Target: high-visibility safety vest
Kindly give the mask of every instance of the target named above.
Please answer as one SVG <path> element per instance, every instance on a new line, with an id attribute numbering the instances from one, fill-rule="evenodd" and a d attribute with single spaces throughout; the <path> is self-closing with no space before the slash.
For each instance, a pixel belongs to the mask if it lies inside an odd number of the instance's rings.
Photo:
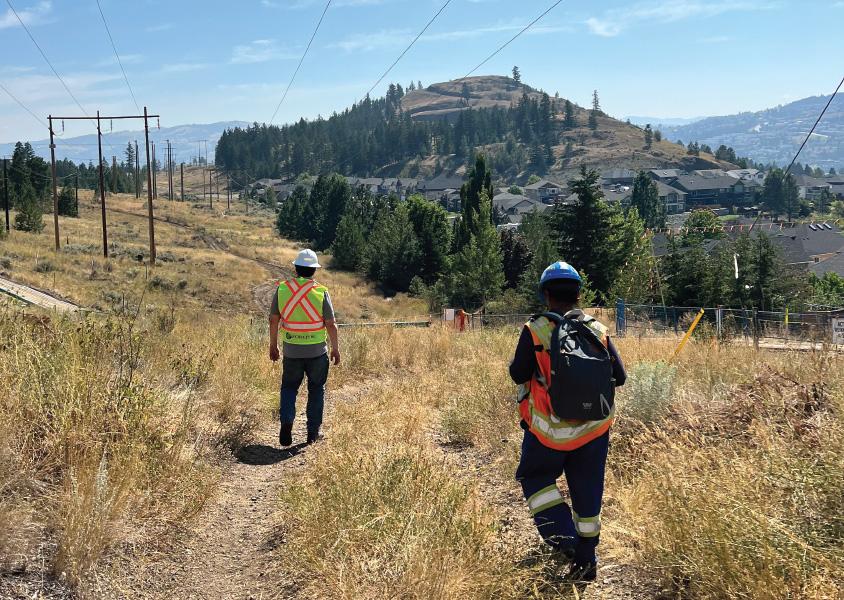
<path id="1" fill-rule="evenodd" d="M 278 303 L 281 319 L 281 326 L 284 332 L 284 341 L 289 344 L 300 345 L 308 345 L 325 343 L 327 339 L 327 332 L 323 318 L 323 302 L 328 289 L 313 280 L 299 277 L 287 280 L 280 283 L 278 287 Z"/>
<path id="2" fill-rule="evenodd" d="M 548 390 L 551 374 L 550 344 L 552 334 L 556 325 L 546 317 L 540 316 L 530 320 L 527 325 L 533 339 L 536 361 L 538 368 L 529 382 L 519 386 L 519 412 L 522 419 L 542 444 L 553 449 L 565 451 L 574 450 L 599 437 L 609 430 L 614 417 L 614 406 L 605 419 L 598 421 L 561 420 L 554 414 Z M 605 346 L 608 344 L 608 329 L 596 320 L 579 310 L 573 310 L 566 314 L 567 317 L 577 319 L 593 330 Z"/>

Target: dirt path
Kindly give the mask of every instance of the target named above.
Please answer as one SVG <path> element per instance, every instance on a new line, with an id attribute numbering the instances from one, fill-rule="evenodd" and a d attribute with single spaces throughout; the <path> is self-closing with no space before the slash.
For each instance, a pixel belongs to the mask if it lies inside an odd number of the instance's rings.
<path id="1" fill-rule="evenodd" d="M 0 292 L 4 293 L 20 300 L 28 304 L 51 310 L 55 310 L 61 312 L 75 312 L 80 310 L 80 307 L 70 302 L 63 300 L 57 298 L 37 289 L 0 277 Z"/>

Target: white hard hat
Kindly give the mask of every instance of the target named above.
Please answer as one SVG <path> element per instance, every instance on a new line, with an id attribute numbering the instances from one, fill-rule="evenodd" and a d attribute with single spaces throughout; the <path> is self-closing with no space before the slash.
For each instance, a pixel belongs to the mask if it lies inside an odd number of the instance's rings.
<path id="1" fill-rule="evenodd" d="M 306 249 L 301 251 L 293 262 L 294 266 L 318 268 L 321 268 L 317 255 L 313 250 Z"/>

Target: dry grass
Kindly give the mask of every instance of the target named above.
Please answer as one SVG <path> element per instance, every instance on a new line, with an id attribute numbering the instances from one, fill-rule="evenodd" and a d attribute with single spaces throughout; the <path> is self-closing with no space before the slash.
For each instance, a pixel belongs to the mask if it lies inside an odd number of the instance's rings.
<path id="1" fill-rule="evenodd" d="M 659 581 L 672 598 L 838 598 L 844 569 L 842 502 L 844 495 L 844 425 L 841 420 L 844 358 L 821 353 L 770 353 L 692 343 L 673 368 L 658 362 L 670 357 L 676 340 L 617 340 L 634 378 L 622 395 L 608 474 L 602 554 Z M 341 598 L 410 597 L 562 597 L 568 592 L 543 585 L 538 572 L 513 568 L 534 539 L 523 540 L 523 548 L 501 547 L 504 538 L 494 523 L 508 509 L 479 495 L 474 466 L 464 471 L 445 459 L 437 440 L 474 446 L 477 450 L 464 459 L 499 462 L 502 487 L 511 478 L 517 451 L 519 432 L 513 395 L 504 370 L 516 338 L 514 331 L 499 330 L 457 335 L 434 328 L 427 331 L 357 332 L 344 340 L 354 365 L 337 373 L 336 383 L 349 384 L 378 373 L 379 382 L 357 392 L 360 399 L 338 407 L 329 437 L 310 466 L 307 479 L 284 496 L 284 515 L 294 515 L 289 531 L 291 556 L 298 556 L 312 595 Z M 435 355 L 438 366 L 427 367 Z"/>

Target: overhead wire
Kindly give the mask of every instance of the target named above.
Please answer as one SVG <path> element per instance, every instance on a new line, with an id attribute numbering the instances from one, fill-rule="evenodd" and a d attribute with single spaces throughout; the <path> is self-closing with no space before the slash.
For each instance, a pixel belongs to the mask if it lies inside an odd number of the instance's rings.
<path id="1" fill-rule="evenodd" d="M 371 87 L 366 94 L 367 97 L 375 89 L 401 60 L 414 45 L 448 6 L 452 0 L 447 0 L 428 22 L 424 27 L 381 76 Z"/>
<path id="2" fill-rule="evenodd" d="M 324 19 L 326 13 L 331 4 L 332 0 L 328 0 L 308 43 L 291 78 L 269 122 L 270 125 L 275 119 L 291 88 L 302 65 L 317 34 Z"/>
<path id="3" fill-rule="evenodd" d="M 20 100 L 7 88 L 0 82 L 0 88 L 14 101 L 22 108 L 28 113 L 41 125 L 46 128 L 48 128 L 48 124 L 39 117 L 27 106 Z"/>
<path id="4" fill-rule="evenodd" d="M 100 4 L 100 0 L 96 0 L 96 4 L 114 53 L 120 67 L 124 79 L 138 113 L 142 111 L 141 110 L 132 88 L 118 52 L 107 22 Z"/>
<path id="5" fill-rule="evenodd" d="M 48 65 L 56 77 L 60 82 L 68 94 L 80 109 L 85 116 L 94 121 L 87 112 L 64 80 L 59 74 L 49 59 L 44 51 L 38 43 L 25 23 L 13 6 L 10 0 L 5 1 L 14 15 L 30 39 L 36 47 L 44 60 Z"/>
<path id="6" fill-rule="evenodd" d="M 464 76 L 464 79 L 470 76 L 478 70 L 518 38 L 526 32 L 555 8 L 564 0 L 557 0 L 542 13 L 506 42 L 498 48 Z"/>

